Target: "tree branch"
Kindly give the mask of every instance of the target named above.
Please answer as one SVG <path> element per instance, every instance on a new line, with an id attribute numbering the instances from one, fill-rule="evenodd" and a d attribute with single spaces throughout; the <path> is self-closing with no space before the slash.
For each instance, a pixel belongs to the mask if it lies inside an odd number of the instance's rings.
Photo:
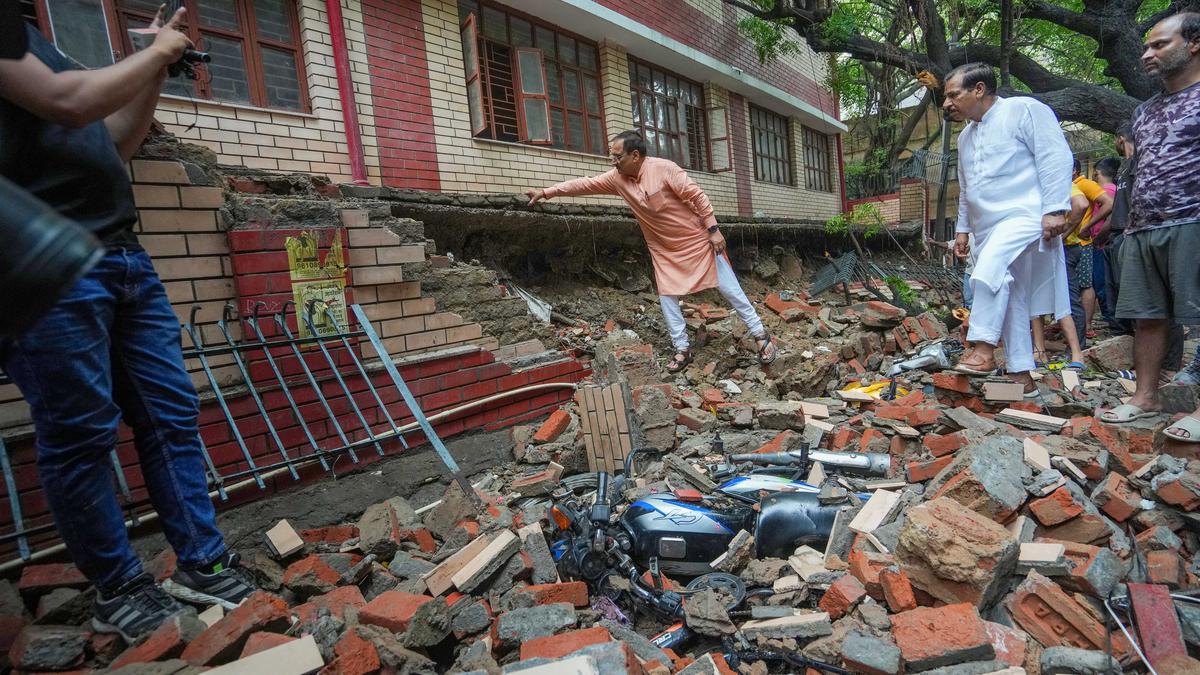
<path id="1" fill-rule="evenodd" d="M 1101 24 L 1093 15 L 1074 12 L 1042 0 L 1023 0 L 1023 18 L 1029 18 L 1046 20 L 1078 33 L 1099 39 L 1101 32 Z"/>

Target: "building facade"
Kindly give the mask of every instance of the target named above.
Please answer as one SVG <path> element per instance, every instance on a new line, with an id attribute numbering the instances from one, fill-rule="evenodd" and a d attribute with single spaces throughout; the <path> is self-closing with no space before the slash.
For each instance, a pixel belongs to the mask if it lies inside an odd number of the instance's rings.
<path id="1" fill-rule="evenodd" d="M 262 170 L 324 174 L 334 180 L 448 192 L 509 193 L 607 169 L 607 139 L 625 129 L 641 129 L 655 154 L 676 160 L 707 190 L 718 213 L 825 219 L 843 209 L 838 133 L 844 132 L 834 95 L 825 88 L 826 60 L 807 50 L 764 65 L 737 28 L 742 12 L 717 0 L 340 0 L 175 0 L 188 11 L 187 31 L 213 59 L 199 80 L 171 79 L 155 118 L 180 139 L 212 148 L 222 164 Z M 27 16 L 66 53 L 89 67 L 108 65 L 132 49 L 126 31 L 149 23 L 158 0 L 23 0 Z"/>

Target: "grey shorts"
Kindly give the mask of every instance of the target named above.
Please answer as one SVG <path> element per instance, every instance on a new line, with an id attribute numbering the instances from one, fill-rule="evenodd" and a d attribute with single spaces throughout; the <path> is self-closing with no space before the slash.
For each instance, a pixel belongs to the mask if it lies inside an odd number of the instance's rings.
<path id="1" fill-rule="evenodd" d="M 1122 319 L 1174 319 L 1176 323 L 1187 325 L 1200 324 L 1200 222 L 1143 231 L 1125 236 L 1120 252 L 1120 289 L 1116 309 L 1117 316 Z"/>

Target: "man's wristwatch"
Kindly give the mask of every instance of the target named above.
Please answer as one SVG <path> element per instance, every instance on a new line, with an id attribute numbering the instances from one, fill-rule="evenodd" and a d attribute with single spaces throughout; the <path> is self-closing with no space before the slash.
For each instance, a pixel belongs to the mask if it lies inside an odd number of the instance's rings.
<path id="1" fill-rule="evenodd" d="M 707 228 L 707 232 L 710 234 L 714 233 L 718 231 L 718 225 L 714 225 Z"/>

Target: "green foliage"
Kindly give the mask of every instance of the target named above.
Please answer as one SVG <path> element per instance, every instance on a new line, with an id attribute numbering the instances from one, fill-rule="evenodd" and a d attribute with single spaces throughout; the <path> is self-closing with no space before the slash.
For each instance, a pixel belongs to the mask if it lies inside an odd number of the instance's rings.
<path id="1" fill-rule="evenodd" d="M 909 307 L 914 307 L 920 305 L 920 299 L 916 291 L 909 286 L 903 278 L 893 275 L 888 275 L 884 277 L 884 281 L 893 292 L 893 296 L 903 304 Z"/>
<path id="2" fill-rule="evenodd" d="M 864 227 L 863 238 L 869 239 L 881 233 L 884 223 L 882 215 L 876 207 L 869 203 L 860 203 L 849 213 L 842 213 L 827 220 L 824 226 L 825 232 L 832 235 L 846 235 L 850 233 L 852 227 Z"/>
<path id="3" fill-rule="evenodd" d="M 859 161 L 850 162 L 845 165 L 845 173 L 848 178 L 865 176 L 879 173 L 886 168 L 887 160 L 887 149 L 877 147 L 869 154 Z"/>
<path id="4" fill-rule="evenodd" d="M 766 20 L 755 17 L 746 17 L 739 21 L 738 25 L 739 31 L 753 43 L 760 63 L 764 63 L 784 57 L 788 55 L 800 53 L 801 48 L 798 42 L 791 40 L 788 36 L 793 33 L 790 26 L 787 22 L 779 20 Z"/>

